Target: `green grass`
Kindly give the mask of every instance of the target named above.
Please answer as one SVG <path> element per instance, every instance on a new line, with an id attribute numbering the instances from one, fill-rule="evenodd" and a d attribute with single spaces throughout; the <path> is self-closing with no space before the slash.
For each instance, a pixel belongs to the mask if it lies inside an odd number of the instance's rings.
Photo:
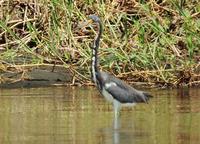
<path id="1" fill-rule="evenodd" d="M 6 71 L 5 67 L 27 66 L 32 65 L 51 64 L 62 65 L 67 68 L 70 68 L 82 82 L 87 83 L 90 77 L 90 60 L 91 56 L 90 45 L 95 34 L 94 30 L 87 33 L 81 33 L 78 25 L 82 22 L 87 20 L 88 15 L 94 13 L 100 16 L 104 26 L 104 31 L 100 46 L 100 62 L 101 68 L 114 74 L 130 82 L 144 82 L 147 84 L 163 86 L 192 85 L 196 85 L 200 83 L 200 63 L 200 6 L 197 1 L 191 2 L 189 0 L 183 1 L 173 0 L 156 2 L 151 0 L 147 1 L 131 1 L 123 2 L 117 1 L 109 2 L 90 0 L 81 0 L 76 2 L 61 0 L 52 0 L 50 1 L 38 0 L 32 3 L 28 3 L 24 1 L 18 3 L 10 1 L 6 1 L 2 3 L 0 13 L 0 71 Z"/>

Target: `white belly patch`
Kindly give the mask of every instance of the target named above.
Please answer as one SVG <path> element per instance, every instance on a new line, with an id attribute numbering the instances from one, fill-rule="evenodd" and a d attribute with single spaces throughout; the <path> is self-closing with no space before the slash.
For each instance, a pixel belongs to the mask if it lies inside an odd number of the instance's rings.
<path id="1" fill-rule="evenodd" d="M 137 104 L 135 103 L 125 103 L 121 105 L 127 107 L 135 106 Z"/>

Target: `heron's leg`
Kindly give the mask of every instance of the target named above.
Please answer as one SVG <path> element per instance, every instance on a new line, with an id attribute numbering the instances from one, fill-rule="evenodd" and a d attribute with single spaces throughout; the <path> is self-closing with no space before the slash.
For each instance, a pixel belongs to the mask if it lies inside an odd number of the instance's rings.
<path id="1" fill-rule="evenodd" d="M 119 111 L 120 113 L 121 104 L 117 101 L 115 99 L 113 103 L 114 111 L 115 118 L 119 116 Z"/>
<path id="2" fill-rule="evenodd" d="M 120 128 L 120 117 L 119 116 L 117 117 L 115 116 L 113 120 L 113 129 L 114 129 L 116 130 Z"/>

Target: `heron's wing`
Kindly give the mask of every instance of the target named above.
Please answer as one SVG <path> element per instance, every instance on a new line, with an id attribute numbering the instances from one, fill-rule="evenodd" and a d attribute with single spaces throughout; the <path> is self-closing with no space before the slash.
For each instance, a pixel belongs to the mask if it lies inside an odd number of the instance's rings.
<path id="1" fill-rule="evenodd" d="M 140 91 L 137 90 L 132 88 L 126 84 L 122 82 L 118 83 L 119 82 L 109 82 L 111 83 L 106 83 L 105 86 L 105 90 L 113 96 L 113 98 L 121 102 L 122 103 L 133 103 L 138 102 L 136 103 L 143 102 L 147 102 L 149 98 L 144 92 Z"/>
<path id="2" fill-rule="evenodd" d="M 98 75 L 98 77 L 99 81 L 106 91 L 112 95 L 114 99 L 115 99 L 123 103 L 131 103 L 138 102 L 136 103 L 143 102 L 147 102 L 149 98 L 149 94 L 146 93 L 142 91 L 137 90 L 127 84 L 121 80 L 105 72 L 100 72 Z"/>

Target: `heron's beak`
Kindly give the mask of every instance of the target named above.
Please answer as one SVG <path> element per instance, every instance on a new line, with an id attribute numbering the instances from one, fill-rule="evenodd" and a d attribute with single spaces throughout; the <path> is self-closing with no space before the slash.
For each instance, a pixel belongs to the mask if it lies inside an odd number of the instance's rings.
<path id="1" fill-rule="evenodd" d="M 93 23 L 93 20 L 89 19 L 91 20 L 89 20 L 85 22 L 80 23 L 78 27 L 82 30 L 86 27 Z"/>

